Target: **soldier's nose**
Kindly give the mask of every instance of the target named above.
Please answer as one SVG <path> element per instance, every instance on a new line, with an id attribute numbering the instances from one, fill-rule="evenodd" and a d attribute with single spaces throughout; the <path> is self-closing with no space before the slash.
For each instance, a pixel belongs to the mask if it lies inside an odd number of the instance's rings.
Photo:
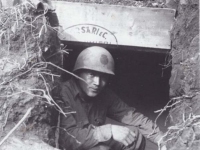
<path id="1" fill-rule="evenodd" d="M 94 83 L 95 85 L 99 85 L 100 83 L 100 77 L 99 76 L 95 76 L 94 79 Z"/>

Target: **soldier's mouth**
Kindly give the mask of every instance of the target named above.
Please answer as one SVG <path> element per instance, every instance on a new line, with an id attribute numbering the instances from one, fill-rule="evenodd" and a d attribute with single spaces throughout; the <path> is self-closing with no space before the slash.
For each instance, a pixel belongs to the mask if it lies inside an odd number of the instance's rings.
<path id="1" fill-rule="evenodd" d="M 100 90 L 99 88 L 90 88 L 92 92 L 98 93 Z"/>

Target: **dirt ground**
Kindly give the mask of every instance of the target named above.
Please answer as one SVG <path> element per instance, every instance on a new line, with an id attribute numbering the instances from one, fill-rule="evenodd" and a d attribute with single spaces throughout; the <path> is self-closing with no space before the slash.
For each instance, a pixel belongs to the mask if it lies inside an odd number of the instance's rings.
<path id="1" fill-rule="evenodd" d="M 48 23 L 43 12 L 38 11 L 28 3 L 26 3 L 18 6 L 5 9 L 1 9 L 0 16 L 1 20 L 0 29 L 0 65 L 1 69 L 0 74 L 0 129 L 0 138 L 1 142 L 0 145 L 2 150 L 12 149 L 38 149 L 39 144 L 36 142 L 36 147 L 30 146 L 33 141 L 39 141 L 42 139 L 44 141 L 41 145 L 46 145 L 45 142 L 55 146 L 55 136 L 53 136 L 53 141 L 50 137 L 51 131 L 53 130 L 51 126 L 51 108 L 55 106 L 55 103 L 51 97 L 50 92 L 54 87 L 59 76 L 59 72 L 55 66 L 56 65 L 60 66 L 61 62 L 60 53 L 58 52 L 60 45 L 55 31 Z M 10 133 L 12 133 L 12 137 L 3 142 L 6 137 Z M 11 132 L 15 127 L 19 127 L 14 132 Z M 55 55 L 52 60 L 51 55 Z M 27 116 L 24 115 L 28 112 Z M 17 124 L 21 121 L 21 124 Z"/>

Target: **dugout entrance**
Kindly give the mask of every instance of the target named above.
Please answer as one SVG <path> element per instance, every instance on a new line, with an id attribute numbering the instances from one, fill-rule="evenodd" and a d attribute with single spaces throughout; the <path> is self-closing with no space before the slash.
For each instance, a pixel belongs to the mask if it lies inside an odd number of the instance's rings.
<path id="1" fill-rule="evenodd" d="M 62 28 L 59 29 L 59 37 L 65 45 L 67 49 L 71 49 L 68 56 L 64 56 L 64 68 L 70 71 L 72 70 L 76 58 L 81 51 L 87 47 L 96 45 L 97 46 L 101 46 L 109 50 L 115 59 L 116 67 L 116 75 L 112 80 L 109 85 L 123 100 L 132 106 L 136 107 L 140 111 L 152 119 L 155 119 L 156 115 L 154 111 L 163 107 L 169 101 L 169 80 L 171 72 L 171 68 L 167 66 L 170 61 L 169 53 L 171 48 L 170 31 L 173 25 L 175 13 L 175 11 L 171 9 L 147 8 L 140 8 L 124 6 L 101 5 L 95 4 L 73 3 L 59 1 L 54 1 L 53 3 L 55 7 L 59 22 Z M 62 78 L 65 80 L 69 78 L 69 75 L 65 74 Z M 163 125 L 163 119 L 159 122 Z"/>

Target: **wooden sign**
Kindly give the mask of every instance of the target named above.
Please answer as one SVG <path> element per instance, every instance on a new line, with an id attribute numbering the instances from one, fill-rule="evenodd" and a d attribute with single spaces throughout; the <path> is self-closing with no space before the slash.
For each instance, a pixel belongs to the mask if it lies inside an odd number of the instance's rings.
<path id="1" fill-rule="evenodd" d="M 61 40 L 81 42 L 98 43 L 129 46 L 145 47 L 167 49 L 171 49 L 170 31 L 173 27 L 175 12 L 176 11 L 172 9 L 150 8 L 141 8 L 125 6 L 108 5 L 104 5 L 83 3 L 73 3 L 61 1 L 51 1 L 56 9 L 56 12 L 58 16 L 59 22 L 62 27 L 59 32 L 59 36 Z"/>

